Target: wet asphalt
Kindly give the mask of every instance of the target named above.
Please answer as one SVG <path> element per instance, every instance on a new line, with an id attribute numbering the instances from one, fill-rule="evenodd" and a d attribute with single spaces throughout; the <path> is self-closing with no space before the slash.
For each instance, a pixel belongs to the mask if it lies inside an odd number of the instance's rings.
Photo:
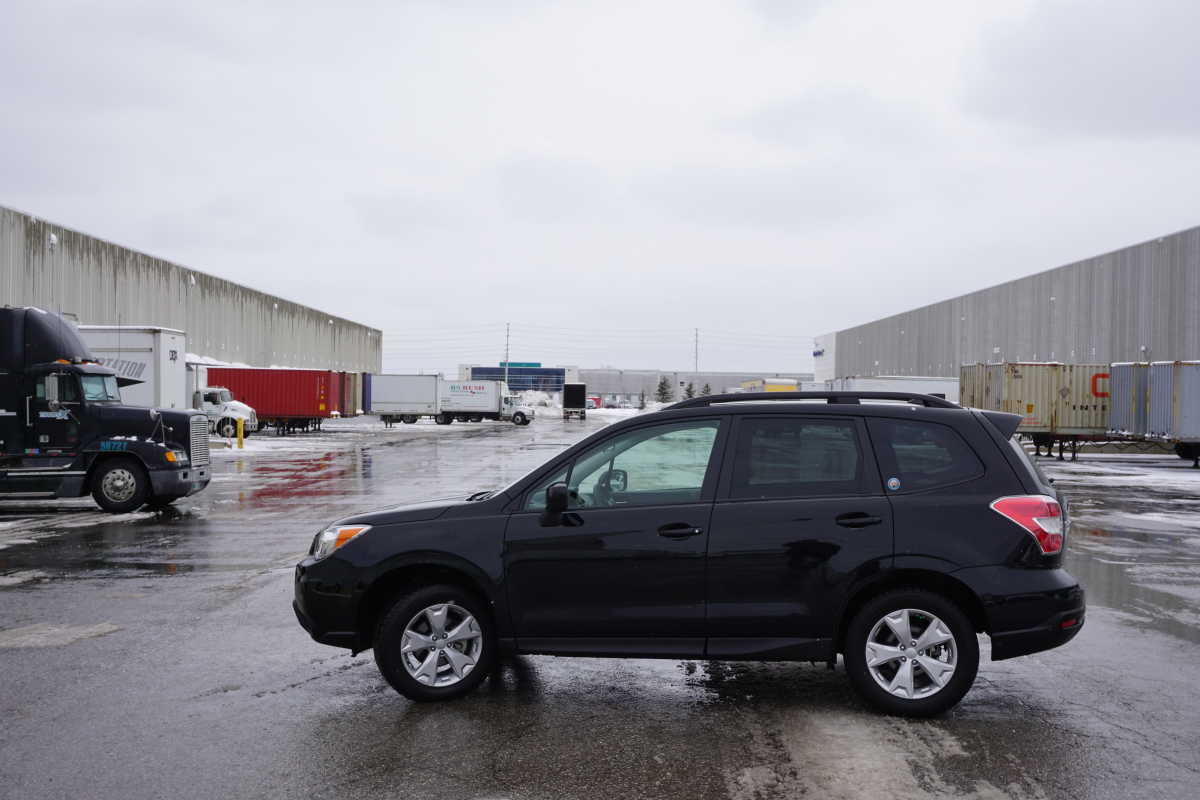
<path id="1" fill-rule="evenodd" d="M 877 715 L 853 696 L 842 671 L 818 665 L 522 657 L 510 660 L 474 695 L 446 704 L 414 705 L 385 686 L 370 657 L 317 645 L 297 626 L 290 607 L 292 568 L 319 528 L 334 518 L 362 509 L 503 484 L 614 418 L 595 414 L 584 423 L 542 418 L 527 429 L 492 423 L 402 426 L 391 430 L 347 420 L 320 434 L 256 442 L 246 451 L 218 453 L 210 488 L 178 504 L 179 513 L 103 516 L 89 502 L 0 504 L 0 798 L 402 797 L 407 798 L 910 798 L 1195 798 L 1200 790 L 1200 474 L 1178 459 L 1115 455 L 1043 463 L 1071 498 L 1074 515 L 1067 566 L 1088 589 L 1089 619 L 1081 634 L 1065 648 L 1000 663 L 983 660 L 975 687 L 958 707 L 939 720 L 913 721 Z"/>

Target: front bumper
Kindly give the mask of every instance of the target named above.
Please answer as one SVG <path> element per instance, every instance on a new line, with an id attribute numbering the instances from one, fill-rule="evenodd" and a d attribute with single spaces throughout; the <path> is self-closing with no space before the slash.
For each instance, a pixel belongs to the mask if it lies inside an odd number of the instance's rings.
<path id="1" fill-rule="evenodd" d="M 354 594 L 345 592 L 341 584 L 318 578 L 311 574 L 310 569 L 317 563 L 309 556 L 296 565 L 294 579 L 294 592 L 293 609 L 300 624 L 316 642 L 333 646 L 348 648 L 356 652 L 365 648 L 356 627 L 358 599 Z"/>
<path id="2" fill-rule="evenodd" d="M 209 465 L 200 467 L 190 467 L 174 470 L 169 469 L 157 470 L 151 470 L 149 474 L 153 497 L 184 497 L 203 490 L 209 483 L 211 479 L 211 469 Z"/>

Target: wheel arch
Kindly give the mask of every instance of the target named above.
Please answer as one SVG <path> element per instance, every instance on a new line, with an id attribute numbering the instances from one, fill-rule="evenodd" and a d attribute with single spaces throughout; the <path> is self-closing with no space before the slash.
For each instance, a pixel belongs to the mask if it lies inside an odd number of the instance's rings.
<path id="1" fill-rule="evenodd" d="M 360 649 L 372 647 L 377 622 L 384 611 L 395 597 L 402 593 L 418 587 L 437 584 L 449 584 L 463 589 L 475 595 L 490 611 L 498 631 L 503 626 L 494 595 L 488 588 L 488 583 L 466 566 L 439 560 L 424 560 L 417 562 L 399 564 L 384 572 L 371 583 L 358 604 L 357 621 Z"/>
<path id="2" fill-rule="evenodd" d="M 835 652 L 844 652 L 844 640 L 851 621 L 861 608 L 877 596 L 896 589 L 909 587 L 937 593 L 956 603 L 964 612 L 977 632 L 988 632 L 987 616 L 980 598 L 964 583 L 945 573 L 921 569 L 908 568 L 890 571 L 860 588 L 849 598 L 839 618 L 835 641 Z"/>

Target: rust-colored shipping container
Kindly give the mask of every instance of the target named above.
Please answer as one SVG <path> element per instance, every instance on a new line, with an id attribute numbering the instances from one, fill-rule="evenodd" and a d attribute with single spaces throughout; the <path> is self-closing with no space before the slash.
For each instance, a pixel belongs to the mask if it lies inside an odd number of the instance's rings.
<path id="1" fill-rule="evenodd" d="M 960 403 L 965 406 L 1017 414 L 1021 416 L 1020 432 L 1074 438 L 1103 438 L 1107 435 L 1109 404 L 1109 366 L 1105 364 L 1082 364 L 1005 362 L 990 364 L 963 365 L 960 374 Z"/>
<path id="2" fill-rule="evenodd" d="M 340 387 L 336 373 L 317 370 L 270 369 L 224 367 L 208 367 L 208 381 L 210 385 L 228 388 L 236 398 L 254 408 L 260 422 L 269 422 L 277 420 L 321 419 L 330 417 L 335 408 L 333 404 L 335 383 Z"/>

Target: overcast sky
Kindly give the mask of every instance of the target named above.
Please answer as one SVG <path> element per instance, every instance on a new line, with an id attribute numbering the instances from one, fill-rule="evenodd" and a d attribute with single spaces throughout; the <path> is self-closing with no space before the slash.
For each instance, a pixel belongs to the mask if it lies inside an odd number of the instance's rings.
<path id="1" fill-rule="evenodd" d="M 1200 223 L 1200 2 L 1139 0 L 977 3 L 821 2 L 502 2 L 494 0 L 358 3 L 247 3 L 77 2 L 9 0 L 0 27 L 0 203 L 385 330 L 385 369 L 452 368 L 459 362 L 495 362 L 503 353 L 504 321 L 513 322 L 513 360 L 690 370 L 695 327 L 700 329 L 700 369 L 811 369 L 811 337 Z"/>

